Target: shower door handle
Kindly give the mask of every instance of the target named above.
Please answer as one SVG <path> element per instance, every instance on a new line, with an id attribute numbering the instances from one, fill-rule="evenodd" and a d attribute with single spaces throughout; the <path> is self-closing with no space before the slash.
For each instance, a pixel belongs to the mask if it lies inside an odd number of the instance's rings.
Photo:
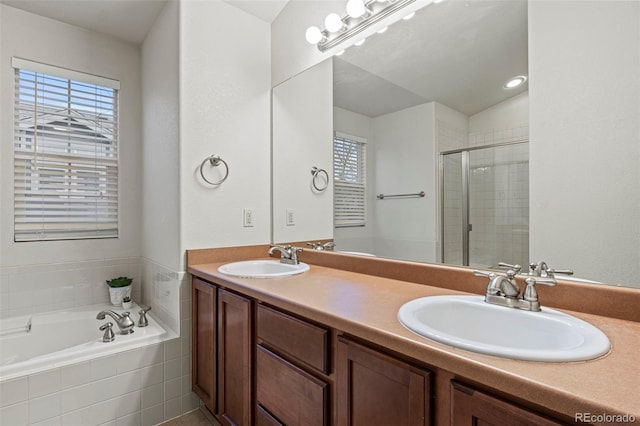
<path id="1" fill-rule="evenodd" d="M 468 224 L 468 232 L 471 232 L 473 229 L 472 230 L 473 226 L 472 224 Z"/>

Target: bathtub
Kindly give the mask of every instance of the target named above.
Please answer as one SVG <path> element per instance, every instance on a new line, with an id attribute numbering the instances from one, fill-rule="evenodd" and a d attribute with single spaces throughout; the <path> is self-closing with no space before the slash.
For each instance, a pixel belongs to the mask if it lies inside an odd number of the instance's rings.
<path id="1" fill-rule="evenodd" d="M 112 310 L 119 313 L 126 311 L 107 304 L 99 304 L 79 308 L 8 318 L 0 320 L 0 380 L 5 380 L 72 364 L 90 359 L 161 342 L 176 336 L 154 318 L 150 312 L 146 314 L 150 325 L 142 328 L 137 326 L 139 306 L 133 304 L 132 308 L 126 310 L 131 312 L 131 318 L 137 323 L 133 333 L 128 335 L 120 335 L 119 330 L 113 319 L 107 315 L 106 320 L 97 320 L 95 315 L 102 310 Z M 103 333 L 98 327 L 107 322 L 112 322 L 116 340 L 109 342 L 102 342 Z"/>

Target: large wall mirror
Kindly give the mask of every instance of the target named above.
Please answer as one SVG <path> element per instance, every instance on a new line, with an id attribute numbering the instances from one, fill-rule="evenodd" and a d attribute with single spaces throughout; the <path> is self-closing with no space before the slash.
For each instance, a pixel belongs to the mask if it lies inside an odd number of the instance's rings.
<path id="1" fill-rule="evenodd" d="M 338 251 L 432 263 L 437 262 L 481 268 L 497 268 L 499 262 L 517 263 L 527 268 L 530 261 L 545 260 L 556 269 L 574 269 L 577 279 L 640 286 L 625 256 L 631 247 L 637 262 L 640 243 L 619 247 L 620 264 L 598 265 L 585 259 L 608 244 L 608 252 L 617 240 L 588 243 L 583 239 L 555 238 L 539 243 L 550 227 L 535 229 L 538 224 L 550 220 L 546 206 L 533 205 L 531 193 L 542 175 L 549 180 L 549 170 L 536 167 L 541 157 L 535 136 L 530 138 L 530 96 L 544 96 L 526 82 L 514 88 L 504 87 L 512 77 L 528 75 L 531 68 L 528 36 L 530 8 L 526 0 L 504 1 L 448 1 L 423 8 L 411 20 L 396 22 L 382 34 L 369 37 L 363 45 L 353 47 L 273 89 L 276 95 L 306 78 L 315 91 L 323 92 L 322 102 L 315 102 L 309 93 L 304 93 L 314 124 L 333 131 L 333 142 L 312 140 L 313 150 L 321 148 L 326 155 L 317 158 L 327 167 L 328 153 L 333 154 L 332 184 L 335 216 L 332 230 L 328 231 L 326 222 L 317 222 L 322 228 L 305 228 L 305 241 L 333 237 Z M 273 163 L 291 149 L 282 146 L 274 107 Z M 327 104 L 325 89 L 333 91 L 333 122 L 313 108 Z M 558 216 L 558 229 L 581 219 Z M 566 178 L 566 170 L 555 169 L 553 179 L 559 182 Z M 362 194 L 362 200 L 345 201 L 343 194 Z M 281 197 L 277 182 L 274 178 L 274 206 Z M 278 228 L 276 219 L 286 214 L 274 210 L 274 233 Z M 558 256 L 551 254 L 558 245 L 565 247 Z M 629 229 L 629 236 L 637 235 L 637 226 Z M 303 160 L 310 165 L 317 152 Z M 632 188 L 638 201 L 638 182 Z M 311 201 L 318 202 L 318 194 L 311 194 Z M 305 136 L 295 138 L 304 146 Z M 616 268 L 630 272 L 616 274 Z"/>

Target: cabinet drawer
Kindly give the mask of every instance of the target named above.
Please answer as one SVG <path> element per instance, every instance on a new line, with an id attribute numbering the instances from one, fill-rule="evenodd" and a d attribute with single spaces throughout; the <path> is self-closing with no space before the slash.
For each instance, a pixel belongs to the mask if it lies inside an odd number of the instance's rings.
<path id="1" fill-rule="evenodd" d="M 265 306 L 258 304 L 257 315 L 257 337 L 263 341 L 268 346 L 309 366 L 327 374 L 330 374 L 328 358 L 329 340 L 330 335 L 328 329 L 315 325 Z"/>
<path id="2" fill-rule="evenodd" d="M 269 413 L 260 405 L 258 404 L 256 408 L 256 426 L 285 426 L 276 419 Z"/>
<path id="3" fill-rule="evenodd" d="M 258 344 L 256 352 L 256 402 L 271 414 L 274 419 L 288 426 L 322 426 L 328 424 L 328 385 L 284 360 Z"/>

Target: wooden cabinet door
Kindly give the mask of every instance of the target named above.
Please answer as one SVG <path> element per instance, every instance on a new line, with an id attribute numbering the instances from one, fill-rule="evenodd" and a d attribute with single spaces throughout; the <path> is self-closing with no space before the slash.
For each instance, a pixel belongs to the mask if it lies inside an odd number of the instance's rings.
<path id="1" fill-rule="evenodd" d="M 547 426 L 555 426 L 563 424 L 499 399 L 456 382 L 452 382 L 451 392 L 451 422 L 452 426 Z"/>
<path id="2" fill-rule="evenodd" d="M 252 394 L 251 382 L 252 366 L 251 302 L 250 300 L 236 294 L 220 289 L 218 295 L 218 343 L 219 347 L 218 356 L 218 387 L 219 391 L 217 413 L 219 419 L 229 425 L 250 426 L 252 422 L 252 406 L 251 402 Z"/>
<path id="3" fill-rule="evenodd" d="M 211 412 L 216 412 L 216 337 L 217 333 L 216 326 L 217 292 L 215 286 L 199 279 L 194 277 L 192 281 L 192 389 L 204 403 Z"/>
<path id="4" fill-rule="evenodd" d="M 343 338 L 339 338 L 337 346 L 336 365 L 337 421 L 340 426 L 401 425 L 427 425 L 431 423 L 431 373 L 411 365 L 403 361 Z"/>

